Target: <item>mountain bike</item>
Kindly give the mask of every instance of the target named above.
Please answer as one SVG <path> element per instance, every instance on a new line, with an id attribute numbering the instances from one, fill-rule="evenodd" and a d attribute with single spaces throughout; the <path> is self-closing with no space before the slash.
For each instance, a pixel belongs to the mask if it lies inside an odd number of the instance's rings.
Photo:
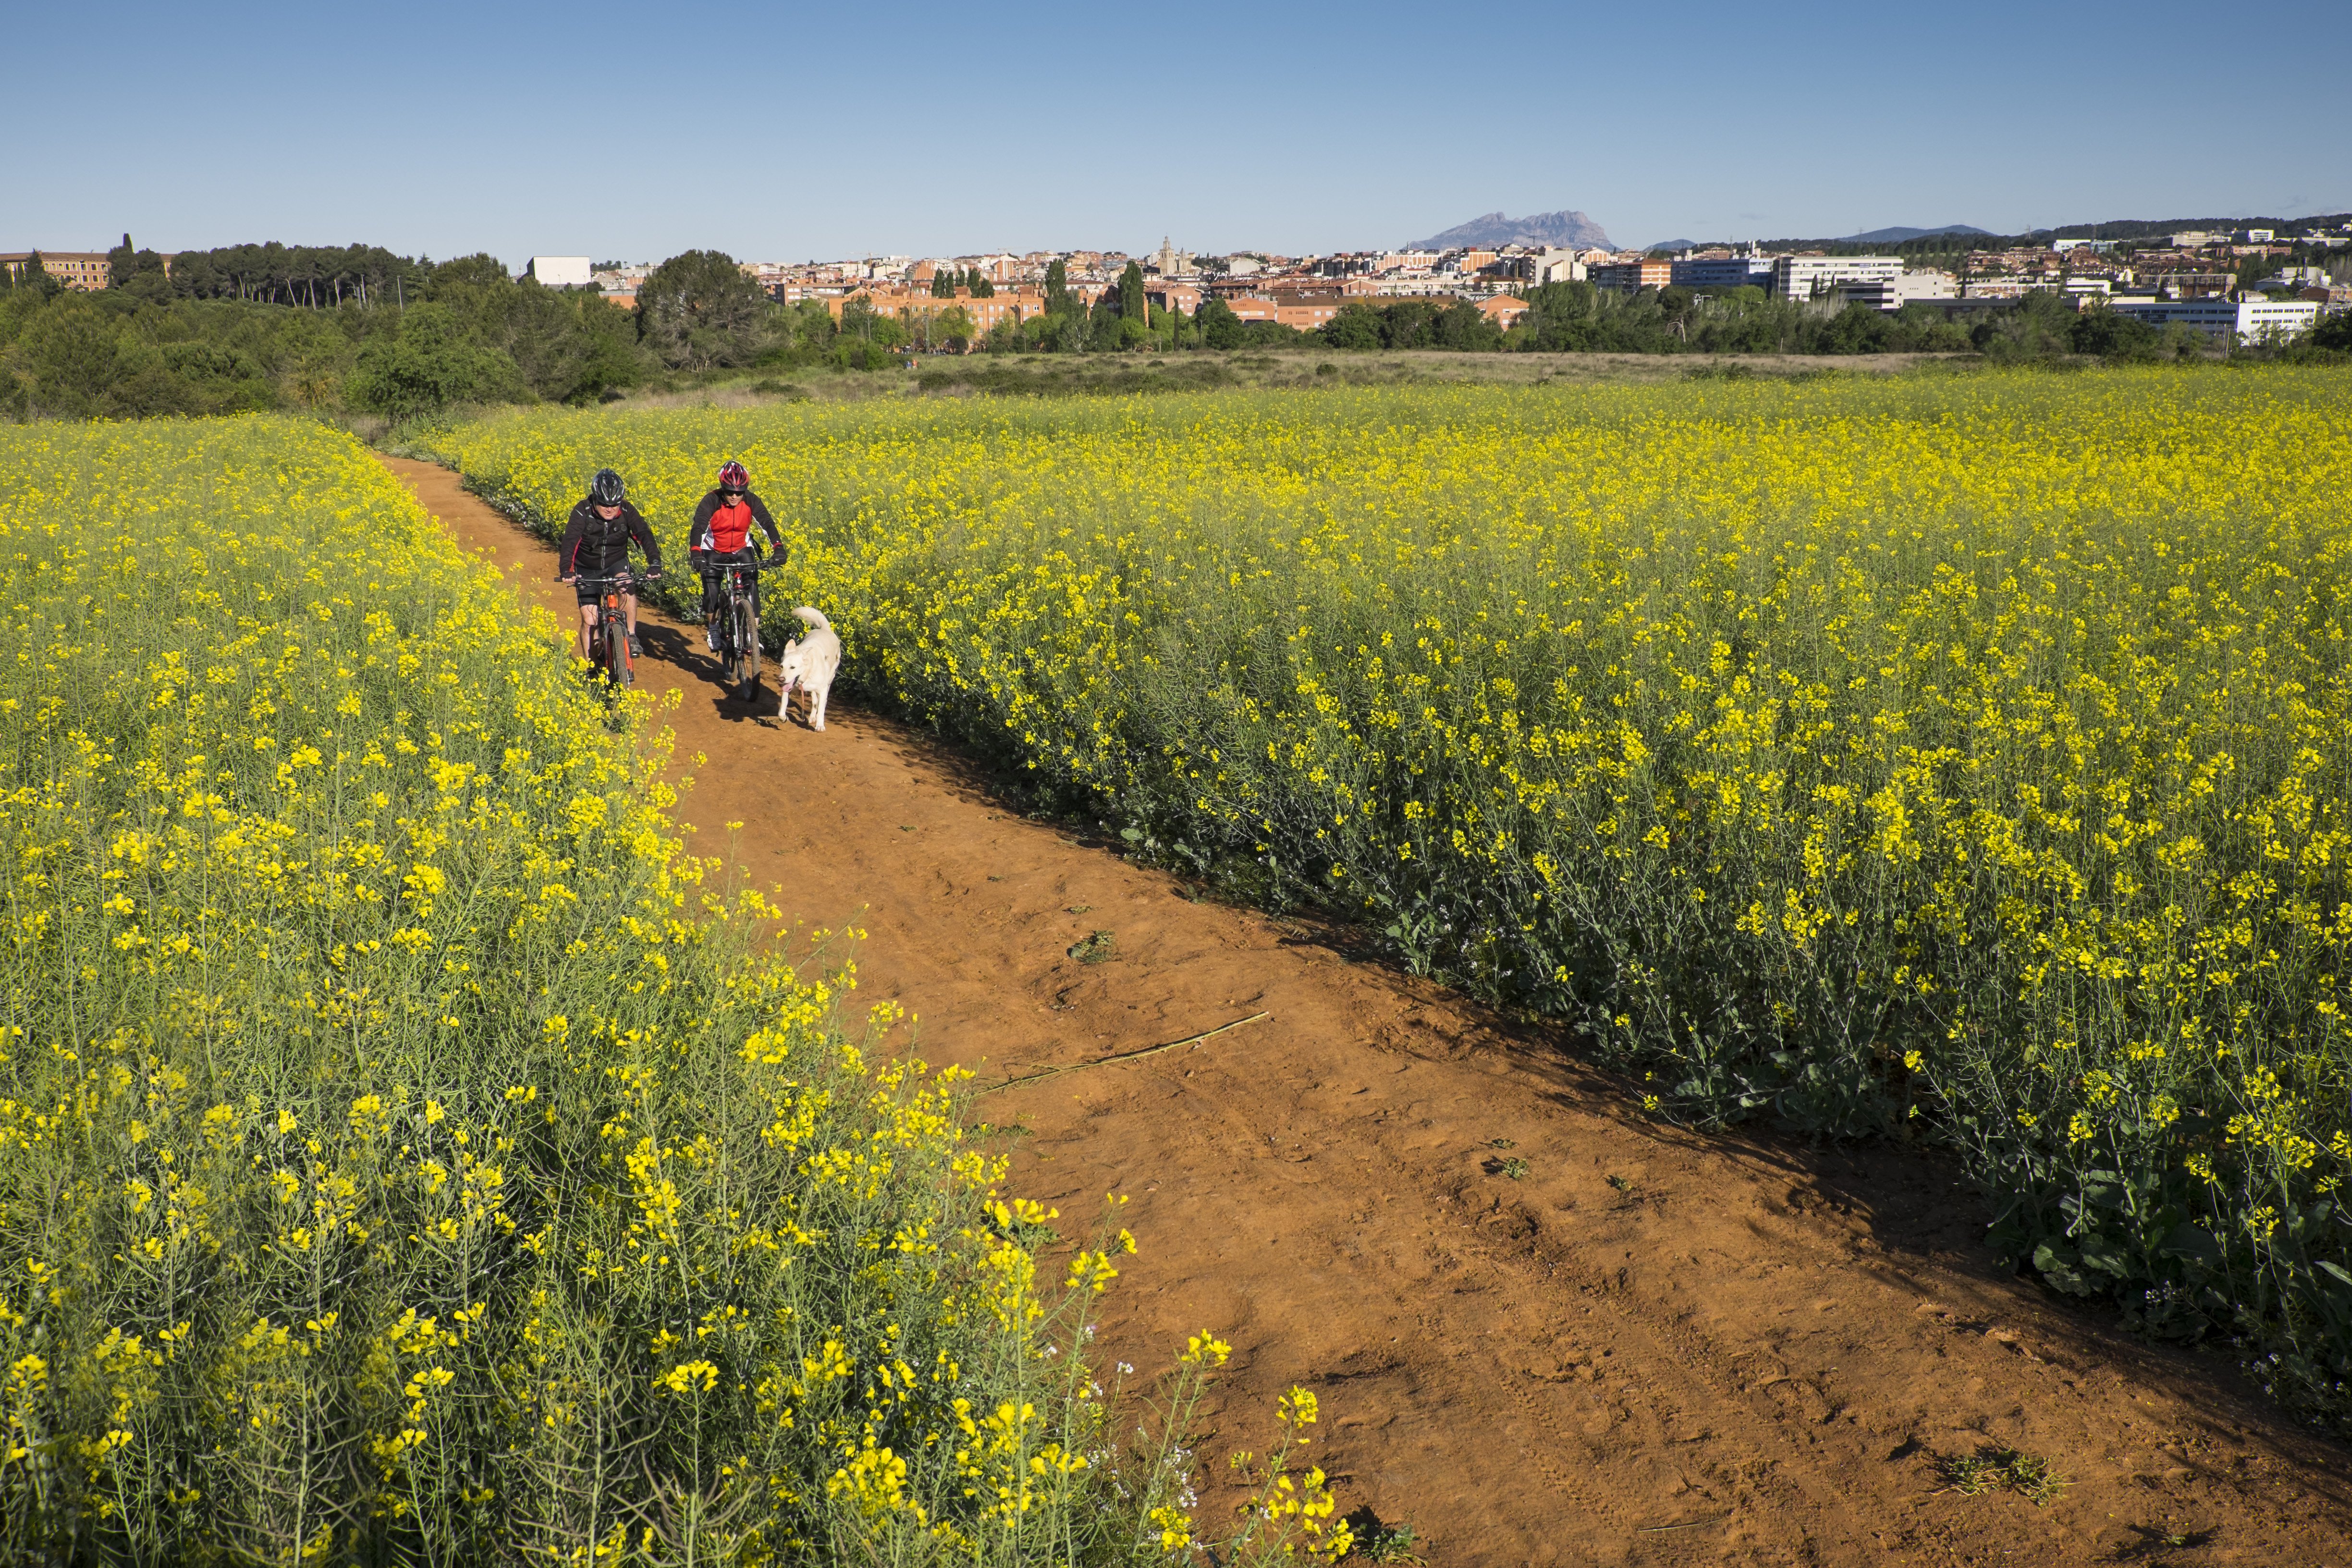
<path id="1" fill-rule="evenodd" d="M 625 570 L 610 575 L 582 575 L 573 580 L 595 595 L 600 614 L 591 644 L 592 664 L 600 677 L 617 690 L 626 690 L 635 685 L 634 661 L 628 647 L 626 598 L 640 584 L 656 579 L 660 574 L 649 573 L 641 577 Z"/>
<path id="2" fill-rule="evenodd" d="M 755 563 L 719 563 L 715 568 L 721 575 L 720 601 L 711 636 L 720 662 L 722 680 L 741 700 L 751 701 L 759 690 L 761 659 L 759 617 L 751 584 L 760 573 L 782 563 L 781 560 L 773 558 Z"/>

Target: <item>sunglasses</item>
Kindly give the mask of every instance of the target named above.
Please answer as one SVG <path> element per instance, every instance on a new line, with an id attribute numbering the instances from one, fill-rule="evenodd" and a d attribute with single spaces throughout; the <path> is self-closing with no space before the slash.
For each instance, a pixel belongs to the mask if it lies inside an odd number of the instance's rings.
<path id="1" fill-rule="evenodd" d="M 739 499 L 746 493 L 745 489 L 740 488 L 721 487 L 720 491 L 722 496 L 731 499 Z"/>

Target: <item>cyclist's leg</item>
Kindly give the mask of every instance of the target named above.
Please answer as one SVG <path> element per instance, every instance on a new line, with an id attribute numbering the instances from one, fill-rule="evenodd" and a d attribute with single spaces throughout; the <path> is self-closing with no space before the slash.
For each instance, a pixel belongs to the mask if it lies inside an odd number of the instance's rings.
<path id="1" fill-rule="evenodd" d="M 580 625 L 576 641 L 580 658 L 593 662 L 593 642 L 598 615 L 598 605 L 593 599 L 582 597 L 578 605 Z"/>

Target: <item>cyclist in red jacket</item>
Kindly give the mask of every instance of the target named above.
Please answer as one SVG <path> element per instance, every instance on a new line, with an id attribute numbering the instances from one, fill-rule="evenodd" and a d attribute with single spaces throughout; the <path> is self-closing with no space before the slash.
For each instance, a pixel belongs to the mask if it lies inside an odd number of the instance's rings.
<path id="1" fill-rule="evenodd" d="M 719 485 L 703 498 L 694 514 L 689 535 L 689 558 L 701 575 L 707 643 L 715 652 L 717 618 L 723 602 L 719 568 L 726 564 L 756 563 L 762 557 L 750 536 L 754 524 L 763 530 L 779 563 L 786 554 L 777 526 L 764 503 L 750 489 L 747 471 L 740 462 L 729 459 L 719 471 Z M 758 580 L 751 583 L 755 616 L 758 604 Z"/>
<path id="2" fill-rule="evenodd" d="M 578 584 L 578 579 L 614 575 L 625 569 L 632 542 L 647 556 L 647 575 L 658 576 L 662 565 L 659 547 L 641 515 L 626 500 L 623 479 L 615 471 L 605 468 L 594 475 L 590 494 L 574 506 L 558 546 L 559 579 L 575 584 L 580 621 L 578 646 L 583 658 L 593 658 L 593 630 L 599 616 L 599 591 Z M 642 658 L 636 625 L 637 601 L 633 593 L 624 596 L 627 624 L 627 640 L 631 658 Z"/>

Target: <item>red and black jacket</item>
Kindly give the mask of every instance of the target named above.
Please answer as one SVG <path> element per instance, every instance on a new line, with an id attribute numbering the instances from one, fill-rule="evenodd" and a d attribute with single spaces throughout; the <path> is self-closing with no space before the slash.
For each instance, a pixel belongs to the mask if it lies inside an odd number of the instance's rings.
<path id="1" fill-rule="evenodd" d="M 777 560 L 785 554 L 780 533 L 771 513 L 755 493 L 746 490 L 740 505 L 725 505 L 722 492 L 715 488 L 703 498 L 694 514 L 689 535 L 689 549 L 721 557 L 737 555 L 751 543 L 750 533 L 754 522 L 764 531 Z"/>
<path id="2" fill-rule="evenodd" d="M 598 515 L 593 497 L 581 500 L 572 510 L 558 547 L 561 576 L 607 576 L 617 573 L 626 566 L 630 543 L 634 541 L 646 556 L 649 570 L 659 571 L 661 561 L 659 547 L 643 518 L 628 501 L 620 503 L 619 515 L 608 521 Z"/>

